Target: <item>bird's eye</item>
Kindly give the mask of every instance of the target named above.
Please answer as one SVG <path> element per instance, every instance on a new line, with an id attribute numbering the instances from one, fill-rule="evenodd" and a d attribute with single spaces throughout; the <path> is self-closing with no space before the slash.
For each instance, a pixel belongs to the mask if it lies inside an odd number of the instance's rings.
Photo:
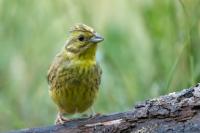
<path id="1" fill-rule="evenodd" d="M 79 41 L 84 41 L 84 39 L 85 39 L 83 35 L 80 35 L 78 38 Z"/>

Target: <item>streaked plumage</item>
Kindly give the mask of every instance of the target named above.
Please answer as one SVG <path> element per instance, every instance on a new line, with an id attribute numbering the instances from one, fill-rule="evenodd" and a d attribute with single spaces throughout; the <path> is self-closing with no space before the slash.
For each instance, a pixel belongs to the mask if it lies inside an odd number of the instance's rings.
<path id="1" fill-rule="evenodd" d="M 101 76 L 101 71 L 100 67 L 96 62 L 95 54 L 96 54 L 97 43 L 103 40 L 93 29 L 83 24 L 80 24 L 73 27 L 70 31 L 69 37 L 65 46 L 61 51 L 55 58 L 52 63 L 49 69 L 47 78 L 50 88 L 49 93 L 51 97 L 58 107 L 60 114 L 68 114 L 81 113 L 87 110 L 93 103 L 97 94 L 100 82 Z"/>

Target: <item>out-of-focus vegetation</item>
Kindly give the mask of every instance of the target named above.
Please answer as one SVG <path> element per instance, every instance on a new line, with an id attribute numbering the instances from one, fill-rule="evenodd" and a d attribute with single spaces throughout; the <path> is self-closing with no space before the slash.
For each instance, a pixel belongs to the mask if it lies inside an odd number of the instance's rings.
<path id="1" fill-rule="evenodd" d="M 53 58 L 63 45 L 67 37 L 68 28 L 81 21 L 82 22 L 93 27 L 105 37 L 105 41 L 99 45 L 99 49 L 97 57 L 103 68 L 103 75 L 101 89 L 97 100 L 94 105 L 97 112 L 106 113 L 128 110 L 133 107 L 135 102 L 154 97 L 194 85 L 200 81 L 200 0 L 134 0 L 130 1 L 120 0 L 102 0 L 98 1 L 88 0 L 60 0 L 54 1 L 42 0 L 0 0 L 0 130 L 2 131 L 21 128 L 48 125 L 53 123 L 57 111 L 55 105 L 48 96 L 48 86 L 46 80 L 46 74 L 49 66 Z"/>

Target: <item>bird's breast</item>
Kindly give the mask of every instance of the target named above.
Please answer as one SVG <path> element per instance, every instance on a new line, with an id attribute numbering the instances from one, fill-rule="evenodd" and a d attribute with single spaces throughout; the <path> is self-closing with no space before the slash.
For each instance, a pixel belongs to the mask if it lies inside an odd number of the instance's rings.
<path id="1" fill-rule="evenodd" d="M 73 113 L 78 112 L 82 112 L 91 106 L 96 96 L 98 89 L 100 83 L 101 73 L 99 66 L 94 62 L 78 62 L 74 63 L 65 65 L 67 66 L 63 65 L 57 72 L 57 75 L 55 79 L 55 84 L 54 88 L 51 93 L 52 97 L 57 104 L 58 104 L 60 109 L 64 110 L 64 112 Z"/>

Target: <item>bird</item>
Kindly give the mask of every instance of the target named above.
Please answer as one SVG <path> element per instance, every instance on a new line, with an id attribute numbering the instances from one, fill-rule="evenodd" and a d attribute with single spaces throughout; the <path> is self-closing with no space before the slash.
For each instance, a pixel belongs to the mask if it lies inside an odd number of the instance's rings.
<path id="1" fill-rule="evenodd" d="M 61 124 L 69 120 L 64 115 L 72 115 L 78 113 L 82 113 L 91 108 L 97 96 L 101 80 L 102 70 L 99 64 L 96 60 L 96 53 L 98 44 L 105 39 L 92 28 L 84 24 L 77 24 L 71 28 L 68 35 L 68 38 L 64 46 L 61 50 L 55 57 L 48 70 L 47 77 L 48 82 L 49 86 L 49 94 L 54 103 L 57 105 L 58 111 L 57 117 L 54 124 Z"/>

